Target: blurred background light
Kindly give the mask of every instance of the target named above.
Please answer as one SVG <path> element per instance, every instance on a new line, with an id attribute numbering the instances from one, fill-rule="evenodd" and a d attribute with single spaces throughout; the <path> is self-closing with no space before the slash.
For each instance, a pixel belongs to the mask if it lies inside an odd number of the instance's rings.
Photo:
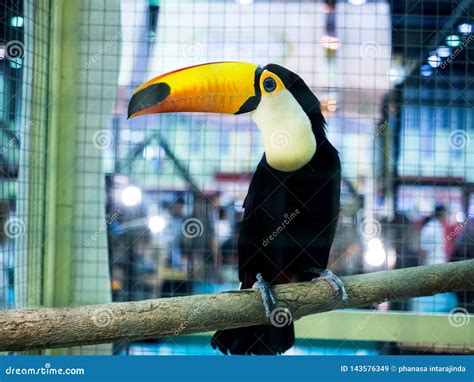
<path id="1" fill-rule="evenodd" d="M 157 215 L 155 216 L 151 216 L 148 221 L 148 227 L 152 233 L 158 233 L 162 231 L 165 227 L 166 223 L 163 217 Z"/>
<path id="2" fill-rule="evenodd" d="M 23 17 L 18 16 L 14 16 L 12 17 L 11 18 L 11 26 L 19 28 L 23 27 L 24 23 L 24 21 Z"/>
<path id="3" fill-rule="evenodd" d="M 337 50 L 339 47 L 340 45 L 339 38 L 326 35 L 321 38 L 321 45 L 325 48 L 329 50 Z"/>
<path id="4" fill-rule="evenodd" d="M 387 74 L 390 81 L 398 85 L 404 82 L 406 76 L 406 72 L 405 70 L 401 65 L 397 65 L 390 68 Z"/>
<path id="5" fill-rule="evenodd" d="M 459 223 L 461 223 L 465 221 L 466 217 L 465 213 L 461 211 L 460 211 L 456 213 L 456 221 Z"/>
<path id="6" fill-rule="evenodd" d="M 126 206 L 132 207 L 137 205 L 141 203 L 142 197 L 142 193 L 140 189 L 138 187 L 134 186 L 129 186 L 125 188 L 124 188 L 121 194 L 121 199 L 123 204 Z"/>
<path id="7" fill-rule="evenodd" d="M 451 48 L 450 48 L 446 46 L 439 46 L 436 51 L 437 55 L 442 58 L 444 58 L 448 57 L 451 53 Z"/>
<path id="8" fill-rule="evenodd" d="M 460 24 L 457 28 L 458 32 L 464 34 L 468 34 L 472 33 L 472 28 L 473 30 L 472 24 L 466 23 L 462 23 L 464 24 Z"/>
<path id="9" fill-rule="evenodd" d="M 160 158 L 160 154 L 161 150 L 160 147 L 156 146 L 148 146 L 144 148 L 143 153 L 143 157 L 148 160 L 156 159 Z"/>
<path id="10" fill-rule="evenodd" d="M 441 61 L 440 57 L 435 54 L 431 54 L 428 58 L 427 60 L 429 65 L 434 68 L 438 67 L 441 63 Z"/>
<path id="11" fill-rule="evenodd" d="M 380 266 L 386 262 L 387 257 L 381 241 L 379 238 L 373 238 L 369 240 L 367 246 L 367 250 L 365 254 L 364 259 L 368 265 L 375 267 Z"/>
<path id="12" fill-rule="evenodd" d="M 450 35 L 446 37 L 446 44 L 451 47 L 457 47 L 461 44 L 461 40 L 459 36 L 457 35 Z"/>
<path id="13" fill-rule="evenodd" d="M 431 66 L 427 64 L 423 64 L 421 67 L 420 72 L 422 76 L 428 77 L 432 75 L 433 74 L 433 70 Z"/>

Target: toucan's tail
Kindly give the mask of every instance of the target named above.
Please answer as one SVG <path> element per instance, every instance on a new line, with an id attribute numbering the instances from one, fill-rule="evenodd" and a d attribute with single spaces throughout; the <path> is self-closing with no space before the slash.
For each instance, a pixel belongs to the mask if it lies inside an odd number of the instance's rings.
<path id="1" fill-rule="evenodd" d="M 232 329 L 217 331 L 212 338 L 211 344 L 214 349 L 218 348 L 223 354 L 250 355 L 250 354 L 259 355 L 274 355 L 283 353 L 294 345 L 295 340 L 293 323 L 282 327 L 278 327 L 270 325 L 261 325 Z"/>

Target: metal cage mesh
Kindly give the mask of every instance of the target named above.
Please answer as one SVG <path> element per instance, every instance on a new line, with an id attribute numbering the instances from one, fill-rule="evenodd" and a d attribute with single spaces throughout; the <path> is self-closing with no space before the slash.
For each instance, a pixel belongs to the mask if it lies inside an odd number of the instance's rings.
<path id="1" fill-rule="evenodd" d="M 136 300 L 238 289 L 236 244 L 243 212 L 242 206 L 252 174 L 263 152 L 262 140 L 250 116 L 225 116 L 210 114 L 164 114 L 126 120 L 128 102 L 134 89 L 149 78 L 176 68 L 212 61 L 246 61 L 261 64 L 276 62 L 299 74 L 319 98 L 327 124 L 328 137 L 340 154 L 342 166 L 341 214 L 329 266 L 339 276 L 473 258 L 474 178 L 472 60 L 473 1 L 293 1 L 182 1 L 82 0 L 80 5 L 77 47 L 77 117 L 69 128 L 75 130 L 75 163 L 70 176 L 74 178 L 73 243 L 70 304 Z M 2 58 L 0 62 L 1 110 L 1 200 L 0 307 L 7 308 L 42 305 L 43 276 L 45 236 L 47 109 L 53 95 L 48 93 L 50 26 L 46 21 L 54 2 L 10 1 L 3 2 L 0 23 Z M 435 345 L 397 343 L 397 339 L 380 343 L 357 337 L 344 340 L 308 340 L 301 332 L 295 354 L 364 354 L 435 351 Z M 446 313 L 453 331 L 459 317 L 466 326 L 474 307 L 472 291 L 384 303 L 367 312 L 407 311 L 416 314 Z M 178 337 L 145 344 L 116 343 L 114 353 L 151 354 L 209 354 L 206 337 Z M 462 344 L 441 351 L 466 352 L 473 348 Z M 103 349 L 83 348 L 82 353 L 107 352 Z"/>

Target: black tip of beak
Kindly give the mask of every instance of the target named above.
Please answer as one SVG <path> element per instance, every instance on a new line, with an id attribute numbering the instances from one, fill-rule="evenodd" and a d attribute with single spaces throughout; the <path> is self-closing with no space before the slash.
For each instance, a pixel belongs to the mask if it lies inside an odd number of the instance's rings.
<path id="1" fill-rule="evenodd" d="M 128 109 L 128 115 L 127 119 L 131 118 L 134 114 L 149 108 L 158 104 L 164 100 L 169 96 L 171 90 L 169 85 L 165 83 L 156 83 L 148 86 L 135 93 L 132 97 L 129 102 Z"/>

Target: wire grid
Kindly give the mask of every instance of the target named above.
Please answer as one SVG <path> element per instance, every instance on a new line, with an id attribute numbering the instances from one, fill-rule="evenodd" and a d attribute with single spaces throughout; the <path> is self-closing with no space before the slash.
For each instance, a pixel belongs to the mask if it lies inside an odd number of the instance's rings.
<path id="1" fill-rule="evenodd" d="M 365 76 L 358 77 L 359 71 L 345 66 L 351 86 L 348 93 L 341 91 L 341 84 L 344 80 L 332 65 L 341 69 L 345 64 L 337 63 L 334 50 L 321 48 L 321 41 L 327 41 L 327 34 L 334 33 L 330 20 L 336 13 L 323 3 L 295 2 L 273 4 L 260 2 L 248 7 L 232 2 L 163 2 L 159 9 L 150 7 L 150 14 L 157 15 L 157 26 L 151 24 L 151 31 L 141 25 L 142 40 L 132 37 L 137 48 L 130 47 L 122 53 L 129 69 L 137 61 L 136 69 L 129 73 L 121 73 L 121 78 L 136 86 L 153 75 L 175 68 L 209 61 L 232 60 L 282 63 L 302 75 L 320 95 L 328 122 L 330 139 L 347 148 L 347 155 L 342 157 L 345 174 L 344 195 L 347 205 L 360 202 L 351 183 L 357 180 L 357 172 L 371 172 L 373 123 L 371 115 L 377 112 L 377 102 L 390 87 L 384 71 L 378 71 L 376 80 L 379 87 L 360 88 L 360 82 L 374 73 L 374 64 L 369 57 L 367 67 L 358 66 Z M 120 134 L 116 151 L 125 153 L 125 163 L 119 163 L 122 169 L 127 168 L 140 186 L 154 194 L 162 194 L 155 213 L 169 215 L 170 205 L 182 204 L 181 220 L 195 219 L 196 210 L 195 201 L 207 200 L 213 225 L 207 229 L 209 237 L 193 244 L 184 239 L 183 247 L 209 246 L 199 250 L 197 256 L 189 254 L 197 263 L 187 270 L 185 280 L 195 277 L 208 289 L 211 279 L 219 285 L 226 278 L 235 284 L 235 252 L 227 259 L 225 253 L 219 261 L 231 266 L 225 276 L 204 268 L 215 260 L 210 253 L 230 237 L 232 227 L 242 216 L 241 205 L 246 193 L 251 175 L 262 154 L 261 139 L 249 116 L 217 116 L 209 115 L 177 115 L 153 116 L 127 122 L 119 116 L 117 123 Z M 369 11 L 342 4 L 347 10 L 337 17 L 344 26 L 350 14 L 361 24 L 363 17 L 369 17 L 375 29 L 377 11 L 384 17 L 385 27 L 379 34 L 381 40 L 378 44 L 385 54 L 382 65 L 388 70 L 390 54 L 389 8 L 387 4 L 372 4 Z M 354 116 L 343 135 L 335 127 L 342 122 L 335 109 L 346 108 L 352 113 L 362 106 L 350 97 L 362 98 L 365 110 L 360 118 Z M 340 46 L 348 56 L 360 59 L 359 44 Z M 199 237 L 206 236 L 206 218 L 199 217 L 198 231 Z M 170 264 L 178 271 L 190 262 L 184 257 L 184 264 Z M 346 25 L 341 32 L 351 40 L 349 29 Z M 143 55 L 149 51 L 148 65 L 143 64 Z M 121 105 L 126 105 L 130 92 L 124 91 L 125 96 Z M 315 69 L 313 64 L 316 60 L 321 63 L 321 71 Z M 159 172 L 159 176 L 148 176 L 152 171 Z M 145 146 L 139 137 L 147 137 Z M 174 233 L 180 234 L 182 223 Z M 174 151 L 171 157 L 168 153 L 169 147 Z M 165 228 L 161 236 L 169 235 Z M 123 33 L 125 38 L 133 33 Z M 176 171 L 183 166 L 186 171 Z M 182 235 L 194 236 L 193 232 Z"/>
<path id="2" fill-rule="evenodd" d="M 252 174 L 263 152 L 261 137 L 250 117 L 203 114 L 153 115 L 126 121 L 127 104 L 134 89 L 147 79 L 167 71 L 199 63 L 226 60 L 248 61 L 263 64 L 277 62 L 299 74 L 319 97 L 328 125 L 328 137 L 340 153 L 343 175 L 341 199 L 342 208 L 329 266 L 338 276 L 472 258 L 473 168 L 472 132 L 473 128 L 472 77 L 468 67 L 472 62 L 472 7 L 469 2 L 427 1 L 375 2 L 323 2 L 301 1 L 276 2 L 134 1 L 120 1 L 120 20 L 116 1 L 82 2 L 80 110 L 83 115 L 78 130 L 77 175 L 77 211 L 75 248 L 79 255 L 74 264 L 75 303 L 90 302 L 96 293 L 106 295 L 109 270 L 113 301 L 124 301 L 238 289 L 236 241 L 243 212 L 242 206 Z M 422 313 L 447 312 L 456 326 L 458 318 L 467 323 L 474 306 L 472 293 L 460 293 L 394 302 L 374 307 L 377 311 L 400 310 Z M 315 342 L 299 339 L 294 354 L 360 354 L 434 351 L 426 348 L 350 341 Z M 114 353 L 145 354 L 213 354 L 206 342 L 176 336 L 148 344 L 115 344 Z"/>
<path id="3" fill-rule="evenodd" d="M 130 72 L 121 72 L 121 78 L 130 90 L 147 79 L 170 70 L 199 63 L 226 60 L 280 63 L 301 75 L 321 101 L 328 124 L 328 136 L 340 152 L 343 174 L 341 219 L 329 267 L 341 275 L 449 261 L 468 256 L 469 244 L 455 245 L 460 240 L 470 243 L 468 230 L 461 229 L 471 220 L 472 151 L 468 150 L 472 124 L 472 93 L 469 89 L 471 78 L 468 68 L 471 32 L 461 33 L 459 27 L 471 20 L 467 3 L 406 1 L 400 3 L 370 2 L 360 6 L 344 2 L 316 2 L 298 1 L 270 3 L 257 1 L 247 5 L 237 2 L 190 2 L 161 2 L 160 7 L 133 6 L 130 25 L 140 18 L 140 25 L 123 55 Z M 143 214 L 143 204 L 148 204 L 148 217 L 159 233 L 151 236 L 164 253 L 165 263 L 159 257 L 151 262 L 163 268 L 158 283 L 150 286 L 150 274 L 134 275 L 145 294 L 165 296 L 216 291 L 237 286 L 235 239 L 241 214 L 240 208 L 250 177 L 263 151 L 259 134 L 248 116 L 182 115 L 150 116 L 125 122 L 119 111 L 117 122 L 117 153 L 125 152 L 128 179 L 145 192 L 139 214 Z M 465 315 L 473 307 L 472 295 L 464 293 L 383 304 L 377 308 L 431 313 L 440 312 Z M 199 193 L 207 195 L 209 211 L 198 216 L 195 211 Z M 433 218 L 435 206 L 445 206 L 447 218 Z M 123 114 L 131 91 L 123 90 Z M 452 45 L 452 34 L 460 39 L 461 50 Z M 196 233 L 201 240 L 187 240 Z M 143 250 L 142 262 L 150 260 Z M 196 230 L 187 230 L 187 223 Z"/>
<path id="4" fill-rule="evenodd" d="M 47 92 L 49 33 L 49 25 L 43 22 L 45 15 L 49 14 L 49 9 L 36 5 L 31 1 L 5 1 L 0 4 L 0 46 L 2 55 L 0 61 L 1 110 L 0 153 L 0 224 L 2 228 L 0 236 L 0 309 L 7 308 L 37 306 L 41 304 L 43 251 L 44 245 L 44 207 L 46 138 L 46 114 L 44 108 Z"/>

